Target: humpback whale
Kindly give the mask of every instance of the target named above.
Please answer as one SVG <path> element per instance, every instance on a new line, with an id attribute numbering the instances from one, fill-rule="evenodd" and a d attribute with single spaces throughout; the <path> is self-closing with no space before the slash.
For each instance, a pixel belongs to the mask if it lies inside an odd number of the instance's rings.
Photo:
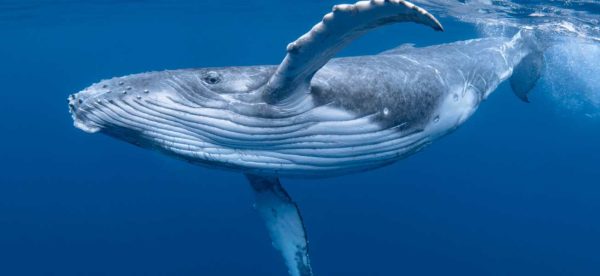
<path id="1" fill-rule="evenodd" d="M 265 222 L 274 246 L 282 255 L 291 275 L 313 275 L 310 263 L 306 232 L 298 207 L 280 183 L 280 177 L 312 178 L 333 176 L 370 170 L 394 163 L 419 151 L 437 139 L 452 132 L 465 122 L 502 81 L 511 78 L 511 86 L 518 97 L 525 101 L 543 66 L 543 56 L 534 34 L 522 31 L 511 37 L 483 38 L 419 48 L 407 44 L 375 55 L 334 58 L 339 51 L 358 37 L 375 28 L 394 23 L 414 22 L 441 32 L 444 28 L 435 17 L 422 8 L 404 0 L 371 0 L 337 6 L 307 33 L 288 45 L 285 57 L 280 65 L 242 66 L 173 70 L 136 74 L 103 80 L 69 97 L 69 110 L 77 128 L 90 133 L 98 132 L 199 165 L 245 173 L 255 195 L 256 209 Z"/>

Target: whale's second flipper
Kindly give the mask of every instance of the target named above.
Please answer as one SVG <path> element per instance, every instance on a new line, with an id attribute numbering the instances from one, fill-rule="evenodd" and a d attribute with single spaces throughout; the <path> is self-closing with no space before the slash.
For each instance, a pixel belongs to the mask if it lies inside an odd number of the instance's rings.
<path id="1" fill-rule="evenodd" d="M 308 246 L 307 237 L 303 221 L 298 208 L 291 198 L 281 185 L 279 179 L 275 177 L 261 176 L 245 174 L 249 181 L 255 194 L 256 200 L 256 209 L 264 220 L 268 229 L 273 245 L 283 256 L 291 276 L 313 276 L 308 253 Z"/>

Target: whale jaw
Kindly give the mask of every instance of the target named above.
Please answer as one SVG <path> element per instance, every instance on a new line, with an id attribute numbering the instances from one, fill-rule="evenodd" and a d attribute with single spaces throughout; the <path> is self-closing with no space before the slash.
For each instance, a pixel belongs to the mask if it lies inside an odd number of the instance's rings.
<path id="1" fill-rule="evenodd" d="M 89 133 L 91 134 L 99 132 L 101 130 L 100 127 L 88 125 L 77 119 L 74 119 L 74 126 L 79 129 L 87 133 Z"/>
<path id="2" fill-rule="evenodd" d="M 84 100 L 80 98 L 80 93 L 76 93 L 78 94 L 73 94 L 68 97 L 69 112 L 73 120 L 73 125 L 77 128 L 87 133 L 95 133 L 100 131 L 102 129 L 98 125 L 89 120 L 86 119 L 85 113 L 79 108 L 84 102 Z"/>

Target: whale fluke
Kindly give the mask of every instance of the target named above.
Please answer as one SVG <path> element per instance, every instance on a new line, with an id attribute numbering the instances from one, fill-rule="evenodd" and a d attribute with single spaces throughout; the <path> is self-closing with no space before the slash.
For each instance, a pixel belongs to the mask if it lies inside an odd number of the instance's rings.
<path id="1" fill-rule="evenodd" d="M 308 244 L 307 237 L 303 221 L 298 208 L 291 198 L 281 185 L 279 179 L 275 177 L 271 177 L 245 174 L 250 183 L 255 195 L 256 201 L 256 208 L 259 213 L 265 222 L 274 247 L 282 254 L 291 276 L 313 276 L 308 253 Z"/>
<path id="2" fill-rule="evenodd" d="M 300 89 L 309 85 L 313 75 L 343 48 L 358 37 L 375 28 L 392 23 L 405 22 L 413 22 L 429 26 L 438 31 L 442 31 L 443 27 L 436 18 L 425 10 L 407 1 L 397 0 L 372 0 L 370 1 L 360 1 L 354 4 L 344 4 L 334 6 L 332 11 L 324 16 L 322 21 L 317 24 L 308 32 L 287 46 L 287 55 L 263 89 L 262 94 L 266 102 L 273 104 L 283 102 L 292 99 L 296 99 L 295 95 L 301 96 L 307 89 Z"/>

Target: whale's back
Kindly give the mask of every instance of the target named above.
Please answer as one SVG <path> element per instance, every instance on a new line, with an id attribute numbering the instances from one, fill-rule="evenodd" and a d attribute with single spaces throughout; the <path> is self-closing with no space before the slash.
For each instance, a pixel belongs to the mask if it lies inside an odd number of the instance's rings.
<path id="1" fill-rule="evenodd" d="M 507 38 L 485 38 L 419 48 L 406 44 L 377 55 L 334 59 L 317 73 L 312 83 L 311 92 L 318 104 L 332 104 L 342 109 L 362 115 L 382 113 L 375 119 L 387 127 L 400 126 L 404 128 L 416 130 L 421 129 L 435 116 L 435 111 L 443 99 L 454 94 L 462 94 L 468 89 L 473 89 L 481 100 L 503 80 L 508 77 L 514 64 L 506 52 Z"/>
<path id="2" fill-rule="evenodd" d="M 437 105 L 447 90 L 443 79 L 441 79 L 435 68 L 426 66 L 415 61 L 397 56 L 365 56 L 335 60 L 320 70 L 313 80 L 311 92 L 318 105 L 331 104 L 339 108 L 362 116 L 372 114 L 376 114 L 374 119 L 385 127 L 391 127 L 400 126 L 404 129 L 420 129 L 430 118 Z"/>

